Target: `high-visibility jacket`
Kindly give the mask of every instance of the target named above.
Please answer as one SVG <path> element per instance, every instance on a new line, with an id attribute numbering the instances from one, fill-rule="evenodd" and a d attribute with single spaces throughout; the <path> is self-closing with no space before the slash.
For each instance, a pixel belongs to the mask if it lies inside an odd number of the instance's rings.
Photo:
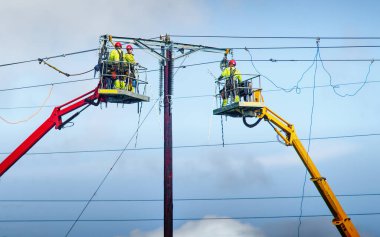
<path id="1" fill-rule="evenodd" d="M 233 80 L 239 79 L 238 80 L 239 83 L 242 82 L 242 77 L 240 71 L 234 67 L 226 67 L 228 68 L 224 69 L 221 75 L 221 77 L 223 77 L 227 79 L 232 75 L 233 76 Z"/>
<path id="2" fill-rule="evenodd" d="M 112 61 L 122 61 L 124 57 L 124 55 L 122 49 L 115 49 L 111 51 L 109 56 L 109 60 Z"/>
<path id="3" fill-rule="evenodd" d="M 124 61 L 128 62 L 126 63 L 136 64 L 136 62 L 134 58 L 134 55 L 132 54 L 128 54 L 128 53 L 124 55 Z"/>

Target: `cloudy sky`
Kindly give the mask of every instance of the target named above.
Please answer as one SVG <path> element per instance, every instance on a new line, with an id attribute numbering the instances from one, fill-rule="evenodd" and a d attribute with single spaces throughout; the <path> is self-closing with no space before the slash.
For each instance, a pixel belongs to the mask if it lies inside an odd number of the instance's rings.
<path id="1" fill-rule="evenodd" d="M 286 2 L 254 0 L 219 1 L 181 0 L 101 1 L 95 0 L 67 1 L 45 0 L 2 0 L 0 4 L 1 39 L 0 78 L 0 161 L 4 159 L 51 114 L 53 108 L 95 88 L 97 84 L 92 73 L 68 78 L 35 61 L 9 66 L 5 64 L 93 49 L 99 47 L 99 36 L 106 34 L 140 38 L 153 38 L 168 33 L 175 42 L 235 49 L 234 56 L 242 73 L 264 75 L 261 82 L 266 105 L 294 125 L 299 136 L 307 148 L 309 134 L 312 138 L 309 153 L 362 236 L 379 236 L 380 209 L 377 204 L 380 200 L 379 179 L 377 175 L 380 132 L 377 128 L 380 102 L 377 97 L 379 89 L 378 47 L 328 48 L 328 46 L 379 46 L 379 39 L 332 39 L 332 37 L 377 37 L 380 5 L 375 1 L 326 1 L 312 2 L 292 0 Z M 139 130 L 137 141 L 133 136 L 138 126 L 137 105 L 90 107 L 76 118 L 72 127 L 51 131 L 6 173 L 0 179 L 0 236 L 66 236 L 71 226 L 121 153 L 121 149 L 128 147 L 111 171 L 69 236 L 100 236 L 157 237 L 163 234 L 163 115 L 155 102 L 159 95 L 157 71 L 139 75 L 148 80 L 147 93 L 152 101 L 143 105 L 141 119 L 146 118 Z M 292 148 L 279 143 L 272 128 L 265 121 L 252 129 L 245 127 L 240 119 L 223 117 L 223 133 L 220 117 L 211 115 L 216 103 L 214 77 L 220 74 L 219 65 L 213 63 L 177 69 L 174 80 L 173 116 L 174 228 L 175 237 L 199 236 L 244 237 L 297 236 L 302 192 L 305 179 L 305 168 Z M 302 212 L 306 217 L 301 219 L 300 236 L 340 236 L 331 222 L 330 212 L 307 175 Z M 88 71 L 97 63 L 97 51 L 50 59 L 50 63 L 70 74 Z M 175 66 L 222 60 L 222 54 L 198 52 L 175 62 Z M 150 70 L 158 69 L 158 61 L 145 51 L 134 49 L 136 61 Z M 311 37 L 302 39 L 265 38 L 180 37 L 181 36 L 230 36 Z M 317 36 L 321 38 L 319 56 L 326 61 L 313 64 Z M 293 88 L 301 78 L 300 90 L 287 92 L 278 88 Z M 294 47 L 298 46 L 312 47 L 307 49 L 267 49 L 275 47 Z M 253 65 L 248 60 L 252 57 L 256 60 Z M 316 90 L 311 90 L 315 78 Z M 18 124 L 9 124 L 22 120 L 28 120 Z M 222 148 L 222 135 L 226 144 Z M 327 61 L 341 59 L 349 61 Z"/>

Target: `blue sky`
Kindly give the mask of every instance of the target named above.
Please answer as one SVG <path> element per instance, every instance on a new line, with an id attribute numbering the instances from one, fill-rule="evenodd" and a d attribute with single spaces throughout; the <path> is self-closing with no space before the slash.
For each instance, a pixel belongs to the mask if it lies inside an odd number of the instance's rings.
<path id="1" fill-rule="evenodd" d="M 152 1 L 114 1 L 110 4 L 99 1 L 55 1 L 37 0 L 27 1 L 0 2 L 2 64 L 97 48 L 99 36 L 105 34 L 146 38 L 156 37 L 162 34 L 181 35 L 288 36 L 331 37 L 377 37 L 379 4 L 375 1 L 238 1 Z M 6 173 L 0 180 L 0 200 L 88 200 L 121 151 L 83 152 L 98 150 L 123 149 L 137 128 L 138 115 L 136 105 L 118 106 L 111 104 L 107 108 L 91 107 L 74 120 L 74 126 L 60 131 L 52 130 Z M 174 199 L 197 198 L 258 197 L 301 196 L 305 169 L 292 147 L 286 147 L 277 142 L 273 129 L 265 122 L 252 129 L 245 127 L 240 119 L 227 118 L 223 127 L 226 146 L 205 146 L 189 148 L 175 148 L 173 152 Z M 379 101 L 378 64 L 376 60 L 371 66 L 367 84 L 353 97 L 339 97 L 330 86 L 316 88 L 311 138 L 329 138 L 312 140 L 310 146 L 311 157 L 336 194 L 379 194 L 377 171 L 379 147 L 379 135 L 343 137 L 355 135 L 378 134 Z M 119 199 L 163 199 L 163 149 L 163 115 L 154 104 L 158 94 L 158 72 L 146 74 L 149 84 L 147 91 L 152 101 L 143 105 L 142 118 L 154 107 L 139 131 L 137 150 L 127 150 L 112 171 L 81 219 L 159 219 L 163 217 L 163 202 L 106 202 L 100 200 Z M 217 63 L 178 69 L 174 81 L 173 120 L 173 146 L 221 144 L 222 139 L 220 117 L 211 115 L 215 105 L 213 76 L 221 74 Z M 97 80 L 18 90 L 0 90 L 0 117 L 16 122 L 29 117 L 48 98 L 46 105 L 37 115 L 24 124 L 12 125 L 0 121 L 0 161 L 15 148 L 49 116 L 54 105 L 60 105 L 94 88 Z M 181 219 L 223 217 L 296 216 L 300 213 L 300 199 L 247 199 L 249 200 L 174 201 L 174 218 Z M 298 218 L 251 219 L 174 221 L 175 236 L 233 236 L 240 237 L 297 236 Z M 277 90 L 271 82 L 262 77 L 263 95 L 267 106 L 295 125 L 299 138 L 308 138 L 312 103 L 312 89 L 302 89 L 300 93 Z M 76 218 L 84 206 L 84 202 L 0 202 L 0 220 L 71 220 Z M 68 236 L 110 236 L 151 237 L 162 236 L 162 221 L 79 222 Z M 1 89 L 61 82 L 72 80 L 92 78 L 92 73 L 69 79 L 45 66 L 33 62 L 0 68 Z M 287 46 L 316 46 L 316 39 L 244 39 L 172 37 L 172 41 L 221 47 L 243 48 Z M 357 83 L 335 89 L 342 94 L 355 92 L 366 78 L 370 62 L 336 62 L 325 61 L 324 66 L 331 75 L 332 83 Z M 72 222 L 0 222 L 0 236 L 65 236 Z M 256 69 L 280 87 L 292 88 L 312 62 L 265 62 L 254 62 Z M 97 63 L 97 51 L 89 53 L 51 59 L 50 63 L 69 73 L 83 72 L 92 68 Z M 351 197 L 337 197 L 348 214 L 379 213 L 379 195 Z M 330 49 L 320 48 L 321 59 L 378 59 L 379 48 L 358 48 Z M 331 222 L 332 217 L 302 218 L 301 236 L 340 236 Z M 317 49 L 293 49 L 289 50 L 249 50 L 254 59 L 313 59 Z M 352 220 L 362 236 L 380 236 L 377 226 L 380 215 L 353 215 Z M 306 198 L 303 207 L 304 216 L 330 214 L 321 198 Z M 366 45 L 378 45 L 378 40 L 332 40 L 322 38 L 319 46 Z M 186 57 L 183 65 L 219 60 L 222 54 L 199 52 Z M 158 62 L 151 55 L 136 49 L 135 56 L 138 62 L 150 69 L 158 69 Z M 318 62 L 315 77 L 317 85 L 328 85 L 331 79 Z M 313 86 L 315 66 L 304 75 L 300 88 Z M 258 73 L 250 62 L 238 61 L 238 68 L 244 73 Z M 314 186 L 307 178 L 304 195 L 319 195 Z M 249 60 L 250 56 L 246 50 L 234 50 L 234 59 Z M 178 97 L 198 95 L 202 97 L 182 98 Z M 127 148 L 134 148 L 134 139 Z M 181 58 L 175 65 L 183 63 Z"/>

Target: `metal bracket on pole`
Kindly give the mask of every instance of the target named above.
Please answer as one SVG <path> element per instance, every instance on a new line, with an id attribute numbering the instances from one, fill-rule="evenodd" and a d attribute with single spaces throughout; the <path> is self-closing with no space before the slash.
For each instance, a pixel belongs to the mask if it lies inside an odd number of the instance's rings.
<path id="1" fill-rule="evenodd" d="M 153 49 L 147 45 L 143 43 L 139 40 L 135 40 L 134 42 L 139 48 L 143 49 L 147 49 L 150 54 L 157 58 L 161 60 L 166 60 L 166 58 L 161 55 L 161 54 L 157 52 Z"/>
<path id="2" fill-rule="evenodd" d="M 204 48 L 197 48 L 199 49 L 192 50 L 192 49 L 188 52 L 181 55 L 177 57 L 173 58 L 173 60 L 177 60 L 178 59 L 189 55 L 198 51 L 202 50 Z"/>

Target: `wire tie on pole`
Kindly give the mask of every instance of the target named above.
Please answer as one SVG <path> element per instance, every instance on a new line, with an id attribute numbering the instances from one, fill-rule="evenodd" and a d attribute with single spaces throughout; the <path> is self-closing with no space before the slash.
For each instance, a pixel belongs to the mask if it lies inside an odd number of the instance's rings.
<path id="1" fill-rule="evenodd" d="M 320 40 L 320 37 L 317 37 L 316 39 L 316 43 L 319 47 Z"/>

